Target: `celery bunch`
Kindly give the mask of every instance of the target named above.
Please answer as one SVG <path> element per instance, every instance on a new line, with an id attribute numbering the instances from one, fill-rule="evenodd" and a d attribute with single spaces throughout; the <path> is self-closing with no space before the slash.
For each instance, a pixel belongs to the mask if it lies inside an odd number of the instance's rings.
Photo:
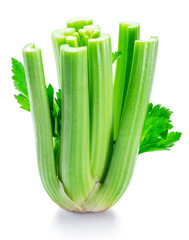
<path id="1" fill-rule="evenodd" d="M 160 105 L 154 106 L 149 103 L 150 95 L 155 69 L 158 45 L 157 36 L 144 41 L 139 39 L 140 27 L 138 23 L 130 23 L 126 22 L 120 23 L 118 51 L 112 54 L 111 43 L 111 38 L 109 34 L 102 34 L 99 25 L 93 25 L 92 19 L 78 18 L 69 20 L 66 28 L 54 31 L 51 35 L 57 69 L 57 74 L 60 88 L 55 97 L 52 85 L 46 87 L 42 59 L 41 50 L 33 44 L 29 44 L 23 48 L 24 67 L 17 59 L 12 59 L 12 69 L 15 88 L 21 93 L 14 96 L 22 108 L 32 113 L 35 131 L 39 172 L 44 187 L 51 198 L 55 202 L 61 207 L 68 210 L 83 212 L 89 211 L 96 212 L 112 207 L 120 198 L 129 184 L 133 171 L 137 155 L 144 152 L 169 149 L 180 139 L 181 133 L 168 131 L 172 128 L 170 117 L 172 112 Z M 117 62 L 114 83 L 113 81 L 112 64 L 115 60 Z"/>

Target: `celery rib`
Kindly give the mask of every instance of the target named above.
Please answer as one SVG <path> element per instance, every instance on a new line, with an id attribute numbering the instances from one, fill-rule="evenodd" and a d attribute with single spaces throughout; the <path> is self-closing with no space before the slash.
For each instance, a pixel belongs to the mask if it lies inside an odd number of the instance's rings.
<path id="1" fill-rule="evenodd" d="M 133 60 L 129 85 L 125 103 L 123 110 L 118 136 L 107 175 L 103 184 L 95 193 L 91 195 L 85 203 L 84 206 L 88 211 L 102 211 L 114 205 L 122 195 L 126 189 L 130 181 L 134 168 L 140 142 L 140 139 L 142 131 L 149 100 L 153 79 L 155 68 L 157 54 L 158 42 L 157 38 L 154 37 L 149 40 L 143 41 L 135 41 Z"/>
<path id="2" fill-rule="evenodd" d="M 66 38 L 67 44 L 71 47 L 79 47 L 79 45 L 78 38 L 75 36 L 67 36 Z"/>
<path id="3" fill-rule="evenodd" d="M 101 37 L 88 40 L 88 57 L 89 79 L 90 110 L 90 136 L 91 162 L 92 176 L 97 177 L 100 182 L 103 181 L 108 167 L 111 156 L 113 145 L 113 88 L 112 65 L 111 37 L 107 34 L 102 34 Z"/>
<path id="4" fill-rule="evenodd" d="M 69 210 L 76 211 L 84 211 L 81 207 L 76 204 L 68 197 L 64 191 L 63 187 L 57 178 L 56 174 L 53 147 L 53 141 L 50 114 L 45 82 L 41 52 L 41 49 L 35 48 L 35 44 L 29 44 L 23 48 L 23 55 L 26 74 L 26 78 L 29 95 L 31 111 L 32 114 L 35 132 L 38 162 L 39 174 L 44 187 L 51 199 L 55 202 L 61 207 Z"/>
<path id="5" fill-rule="evenodd" d="M 60 61 L 60 46 L 64 44 L 66 44 L 66 36 L 68 36 L 72 35 L 75 31 L 75 29 L 73 28 L 62 28 L 64 29 L 59 29 L 54 31 L 51 33 L 51 37 L 54 53 L 56 65 L 57 71 L 58 80 L 59 84 L 59 87 L 61 87 L 61 78 Z"/>
<path id="6" fill-rule="evenodd" d="M 59 174 L 65 188 L 65 190 L 69 197 L 75 202 L 79 204 L 85 200 L 95 186 L 95 181 L 92 177 L 90 169 L 90 154 L 89 109 L 88 77 L 87 60 L 87 47 L 72 48 L 67 45 L 62 45 L 61 50 L 62 90 L 62 119 L 64 119 L 61 128 L 60 160 L 60 165 Z"/>
<path id="7" fill-rule="evenodd" d="M 139 39 L 140 27 L 141 26 L 137 23 L 123 22 L 119 24 L 119 34 L 118 51 L 122 52 L 121 56 L 117 60 L 115 75 L 114 84 L 114 93 L 113 91 L 114 97 L 114 140 L 118 139 L 117 138 L 122 112 L 126 96 L 130 75 L 132 63 L 133 54 L 134 42 Z"/>

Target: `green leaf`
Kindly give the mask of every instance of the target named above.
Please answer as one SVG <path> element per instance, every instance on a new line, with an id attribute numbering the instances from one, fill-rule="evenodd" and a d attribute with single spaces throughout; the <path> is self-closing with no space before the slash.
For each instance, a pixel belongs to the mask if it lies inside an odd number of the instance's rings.
<path id="1" fill-rule="evenodd" d="M 23 64 L 14 58 L 11 58 L 12 62 L 12 74 L 13 72 L 12 80 L 13 78 L 15 88 L 26 97 L 28 98 L 28 92 L 26 80 L 25 71 Z"/>
<path id="2" fill-rule="evenodd" d="M 53 102 L 54 94 L 54 90 L 51 84 L 49 84 L 47 88 L 47 94 L 49 103 L 50 111 L 53 110 Z"/>
<path id="3" fill-rule="evenodd" d="M 57 132 L 58 132 L 57 136 L 60 136 L 61 124 L 61 90 L 59 89 L 56 93 L 56 98 L 54 98 L 54 114 L 56 115 L 57 123 Z"/>
<path id="4" fill-rule="evenodd" d="M 114 51 L 116 52 L 112 52 L 112 63 L 113 63 L 121 56 L 122 52 L 123 51 Z"/>
<path id="5" fill-rule="evenodd" d="M 160 105 L 153 106 L 151 102 L 148 107 L 142 134 L 139 152 L 139 154 L 146 152 L 149 152 L 161 150 L 170 150 L 171 147 L 173 147 L 175 142 L 179 140 L 181 136 L 181 132 L 170 132 L 168 131 L 174 127 L 171 124 L 171 119 L 170 119 L 172 112 L 167 108 L 163 107 Z"/>
<path id="6" fill-rule="evenodd" d="M 59 107 L 60 109 L 61 107 L 61 89 L 60 89 L 56 92 L 56 96 L 55 100 L 57 104 Z"/>
<path id="7" fill-rule="evenodd" d="M 19 107 L 25 110 L 30 111 L 30 103 L 28 93 L 27 85 L 26 81 L 25 70 L 23 64 L 14 58 L 11 58 L 12 62 L 12 72 L 13 74 L 12 79 L 14 83 L 15 89 L 21 94 L 15 95 L 14 95 L 17 101 L 21 106 Z"/>
<path id="8" fill-rule="evenodd" d="M 51 118 L 52 125 L 52 129 L 53 137 L 59 137 L 60 135 L 61 117 L 61 90 L 59 89 L 57 93 L 56 91 L 56 97 L 54 97 L 54 90 L 51 84 L 49 84 L 47 88 L 47 93 L 49 105 Z"/>
<path id="9" fill-rule="evenodd" d="M 54 97 L 54 90 L 51 84 L 49 84 L 47 88 L 47 93 L 49 105 L 51 119 L 52 127 L 52 133 L 54 138 L 55 136 L 54 132 L 55 126 L 55 117 L 53 112 L 54 102 L 53 103 Z"/>
<path id="10" fill-rule="evenodd" d="M 17 94 L 19 95 L 14 95 L 14 96 L 17 101 L 21 106 L 19 107 L 30 112 L 30 103 L 28 98 L 27 98 L 22 94 Z"/>
<path id="11" fill-rule="evenodd" d="M 60 153 L 60 139 L 58 137 L 54 137 L 53 140 L 54 157 L 55 161 L 56 175 L 58 178 L 59 161 Z"/>

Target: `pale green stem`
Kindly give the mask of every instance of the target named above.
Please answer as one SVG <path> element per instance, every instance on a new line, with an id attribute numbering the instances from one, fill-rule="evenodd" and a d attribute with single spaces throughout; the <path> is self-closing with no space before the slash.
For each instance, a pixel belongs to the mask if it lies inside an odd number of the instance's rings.
<path id="1" fill-rule="evenodd" d="M 75 36 L 67 36 L 66 38 L 67 44 L 71 47 L 79 47 L 78 38 Z"/>
<path id="2" fill-rule="evenodd" d="M 91 162 L 92 176 L 97 177 L 100 182 L 103 181 L 108 167 L 111 156 L 113 145 L 113 88 L 112 65 L 112 60 L 111 39 L 108 34 L 102 34 L 100 38 L 89 39 L 88 44 L 88 57 L 89 79 L 90 110 L 90 136 Z"/>
<path id="3" fill-rule="evenodd" d="M 123 110 L 118 136 L 108 171 L 107 175 L 104 182 L 100 188 L 89 197 L 87 201 L 83 204 L 85 209 L 89 211 L 102 211 L 114 205 L 120 198 L 122 196 L 128 185 L 132 176 L 139 147 L 144 122 L 149 101 L 155 68 L 158 44 L 158 39 L 154 37 L 145 41 L 135 41 L 133 60 L 129 85 L 125 103 Z"/>
<path id="4" fill-rule="evenodd" d="M 48 101 L 46 87 L 42 61 L 41 50 L 37 48 L 36 49 L 34 44 L 29 44 L 23 48 L 23 55 L 26 74 L 27 85 L 29 94 L 30 104 L 34 127 L 35 133 L 37 152 L 39 173 L 44 187 L 51 199 L 56 203 L 63 208 L 74 211 L 83 211 L 83 209 L 73 202 L 65 193 L 62 185 L 57 178 L 56 174 L 55 163 L 53 148 L 52 126 L 51 125 L 50 111 Z"/>
<path id="5" fill-rule="evenodd" d="M 87 197 L 95 186 L 95 181 L 92 177 L 90 169 L 90 148 L 89 115 L 88 71 L 87 68 L 87 47 L 72 48 L 67 45 L 62 45 L 61 50 L 62 90 L 62 117 L 63 121 L 61 127 L 60 159 L 59 170 L 59 174 L 68 195 L 73 201 L 79 204 L 86 200 Z"/>
<path id="6" fill-rule="evenodd" d="M 115 75 L 114 84 L 114 136 L 114 140 L 116 140 L 118 134 L 120 122 L 121 117 L 124 104 L 126 98 L 127 90 L 129 82 L 132 63 L 133 54 L 134 42 L 139 39 L 140 27 L 138 23 L 121 22 L 119 26 L 119 30 L 118 51 L 122 52 L 121 56 L 117 60 Z"/>
<path id="7" fill-rule="evenodd" d="M 73 32 L 73 36 L 77 38 L 78 44 L 80 46 L 82 46 L 81 38 L 79 34 L 79 32 L 75 32 L 74 34 Z"/>
<path id="8" fill-rule="evenodd" d="M 60 46 L 64 44 L 66 44 L 66 36 L 68 36 L 72 35 L 75 31 L 75 29 L 73 28 L 62 28 L 64 29 L 59 29 L 54 31 L 51 33 L 51 37 L 54 53 L 56 65 L 57 70 L 57 74 L 58 78 L 59 86 L 61 89 L 61 79 L 60 62 Z"/>

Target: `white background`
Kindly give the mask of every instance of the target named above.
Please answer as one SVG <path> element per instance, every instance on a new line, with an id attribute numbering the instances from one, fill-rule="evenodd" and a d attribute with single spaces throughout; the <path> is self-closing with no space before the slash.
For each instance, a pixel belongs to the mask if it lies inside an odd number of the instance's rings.
<path id="1" fill-rule="evenodd" d="M 0 239 L 33 239 L 57 240 L 62 239 L 84 239 L 90 240 L 97 239 L 160 240 L 189 240 L 189 159 L 188 155 L 189 143 L 189 89 L 188 85 L 189 79 L 189 32 L 188 28 L 189 18 L 187 0 L 171 1 L 136 0 L 126 1 L 117 0 L 112 2 L 100 0 L 90 1 L 77 0 L 67 1 L 42 1 L 38 0 L 26 1 L 17 0 L 15 1 L 8 0 L 0 2 L 0 72 L 1 76 L 0 83 L 0 129 L 1 137 L 0 152 L 1 156 L 0 173 Z M 174 113 L 172 119 L 176 130 L 183 132 L 182 138 L 170 152 L 159 152 L 144 154 L 139 156 L 132 181 L 123 197 L 111 210 L 96 214 L 80 214 L 72 213 L 62 210 L 51 201 L 42 186 L 38 173 L 32 122 L 30 114 L 20 109 L 13 96 L 16 92 L 11 81 L 11 56 L 22 61 L 21 47 L 30 42 L 34 42 L 42 50 L 46 81 L 56 85 L 56 71 L 50 37 L 51 31 L 65 26 L 66 21 L 70 18 L 79 16 L 92 17 L 95 24 L 100 24 L 103 32 L 108 32 L 112 35 L 113 51 L 117 49 L 118 25 L 120 21 L 138 21 L 141 25 L 141 38 L 147 38 L 155 35 L 159 37 L 159 48 L 157 65 L 151 100 L 155 104 L 159 103 L 171 109 Z"/>

